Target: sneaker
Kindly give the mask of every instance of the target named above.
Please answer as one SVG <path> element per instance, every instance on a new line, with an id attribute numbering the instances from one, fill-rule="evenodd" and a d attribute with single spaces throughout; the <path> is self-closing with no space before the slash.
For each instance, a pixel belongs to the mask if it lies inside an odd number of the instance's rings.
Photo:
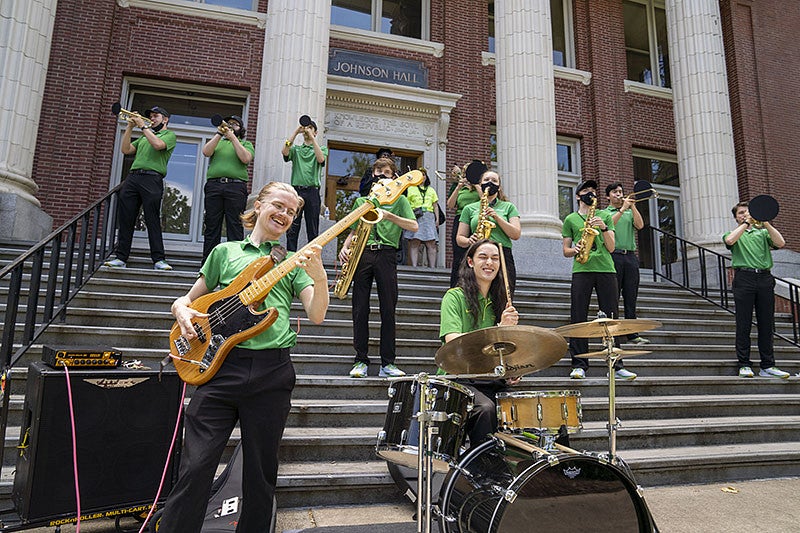
<path id="1" fill-rule="evenodd" d="M 173 270 L 173 266 L 172 268 L 165 260 L 160 260 L 154 264 L 154 270 L 163 271 L 168 271 Z"/>
<path id="2" fill-rule="evenodd" d="M 650 342 L 652 342 L 647 339 L 640 336 L 628 340 L 627 343 L 639 345 L 643 345 L 650 344 Z"/>
<path id="3" fill-rule="evenodd" d="M 741 367 L 739 370 L 739 377 L 742 378 L 753 378 L 754 374 L 751 368 L 746 366 L 745 367 Z"/>
<path id="4" fill-rule="evenodd" d="M 584 379 L 585 377 L 585 370 L 581 368 L 573 368 L 570 374 L 570 378 L 573 379 Z"/>
<path id="5" fill-rule="evenodd" d="M 367 377 L 368 373 L 368 365 L 362 362 L 356 362 L 353 366 L 350 372 L 349 371 L 349 376 L 355 378 L 363 378 Z"/>
<path id="6" fill-rule="evenodd" d="M 389 364 L 381 367 L 379 373 L 379 377 L 401 377 L 407 375 L 394 364 Z"/>
<path id="7" fill-rule="evenodd" d="M 624 380 L 633 380 L 637 378 L 637 374 L 630 371 L 624 368 L 615 371 L 615 379 Z"/>
<path id="8" fill-rule="evenodd" d="M 123 261 L 119 259 L 113 259 L 105 262 L 104 261 L 104 265 L 109 267 L 116 268 L 126 268 L 126 262 Z"/>
<path id="9" fill-rule="evenodd" d="M 791 375 L 787 372 L 781 370 L 776 367 L 771 367 L 766 369 L 761 369 L 759 372 L 759 376 L 764 377 L 773 377 L 777 378 L 786 379 Z"/>

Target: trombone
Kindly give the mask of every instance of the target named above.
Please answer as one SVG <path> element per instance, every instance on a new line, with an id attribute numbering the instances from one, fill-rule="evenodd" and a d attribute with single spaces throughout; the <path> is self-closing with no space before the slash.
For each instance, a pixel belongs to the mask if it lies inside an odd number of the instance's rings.
<path id="1" fill-rule="evenodd" d="M 119 116 L 120 121 L 121 120 L 130 122 L 133 118 L 137 117 L 142 119 L 146 127 L 152 126 L 153 122 L 148 118 L 143 116 L 137 112 L 127 110 L 122 108 L 118 102 L 112 105 L 112 113 Z"/>
<path id="2" fill-rule="evenodd" d="M 634 191 L 626 196 L 625 199 L 629 199 L 633 198 L 633 202 L 636 203 L 641 201 L 648 200 L 652 197 L 658 199 L 659 195 L 658 191 L 651 186 L 650 182 L 643 180 L 639 180 L 634 185 Z"/>

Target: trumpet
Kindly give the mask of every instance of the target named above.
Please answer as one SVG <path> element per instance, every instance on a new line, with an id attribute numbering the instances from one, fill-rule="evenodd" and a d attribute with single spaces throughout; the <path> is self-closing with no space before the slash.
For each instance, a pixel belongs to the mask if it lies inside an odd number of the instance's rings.
<path id="1" fill-rule="evenodd" d="M 225 121 L 223 120 L 222 115 L 216 114 L 211 117 L 211 123 L 216 127 L 218 132 L 224 137 L 228 131 L 232 131 L 232 127 Z"/>
<path id="2" fill-rule="evenodd" d="M 145 126 L 150 127 L 154 123 L 149 119 L 134 111 L 130 111 L 122 108 L 119 103 L 114 103 L 112 106 L 112 110 L 113 114 L 118 115 L 119 119 L 130 122 L 132 119 L 137 117 L 143 119 Z"/>

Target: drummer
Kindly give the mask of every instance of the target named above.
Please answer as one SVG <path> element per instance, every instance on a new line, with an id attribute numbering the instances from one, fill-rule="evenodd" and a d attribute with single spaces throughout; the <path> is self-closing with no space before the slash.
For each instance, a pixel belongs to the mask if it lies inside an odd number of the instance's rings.
<path id="1" fill-rule="evenodd" d="M 488 327 L 517 325 L 519 318 L 518 312 L 507 300 L 500 260 L 500 249 L 495 242 L 485 239 L 476 242 L 468 248 L 460 266 L 457 286 L 445 292 L 441 305 L 440 337 L 445 344 L 463 334 Z M 465 379 L 456 381 L 466 386 L 475 393 L 474 407 L 466 424 L 466 430 L 473 448 L 497 430 L 497 418 L 495 400 L 496 394 L 519 382 L 520 378 L 508 379 Z"/>

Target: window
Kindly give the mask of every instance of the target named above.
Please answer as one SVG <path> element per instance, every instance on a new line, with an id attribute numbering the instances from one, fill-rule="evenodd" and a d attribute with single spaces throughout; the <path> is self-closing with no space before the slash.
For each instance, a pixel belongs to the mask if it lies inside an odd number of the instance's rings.
<path id="1" fill-rule="evenodd" d="M 256 0 L 195 0 L 200 3 L 240 9 L 253 11 L 257 10 Z"/>
<path id="2" fill-rule="evenodd" d="M 574 67 L 574 53 L 572 47 L 572 0 L 550 0 L 550 7 L 553 53 L 553 65 L 565 67 Z M 488 16 L 489 20 L 488 29 L 488 52 L 495 52 L 495 29 L 494 0 L 488 0 Z"/>
<path id="3" fill-rule="evenodd" d="M 677 159 L 674 155 L 634 149 L 633 156 L 634 177 L 635 181 L 644 180 L 650 182 L 656 194 L 648 199 L 637 203 L 637 208 L 642 215 L 645 224 L 678 236 L 682 236 L 682 225 L 680 219 L 680 186 Z M 661 265 L 674 262 L 678 257 L 677 243 L 673 240 L 659 239 L 653 243 L 650 232 L 639 232 L 640 262 L 643 267 L 659 269 Z M 662 243 L 668 243 L 668 247 Z"/>
<path id="4" fill-rule="evenodd" d="M 577 209 L 574 192 L 575 187 L 578 185 L 581 179 L 579 149 L 579 141 L 574 139 L 562 138 L 558 137 L 557 142 L 558 197 L 559 199 L 559 218 L 563 221 L 566 216 Z"/>
<path id="5" fill-rule="evenodd" d="M 628 0 L 623 3 L 627 67 L 627 79 L 643 83 L 667 88 L 671 87 L 669 67 L 669 55 L 666 26 L 666 15 L 662 0 Z"/>
<path id="6" fill-rule="evenodd" d="M 427 15 L 430 10 L 430 0 L 332 0 L 331 17 L 331 24 L 394 35 L 419 39 L 428 39 L 428 32 L 423 30 L 423 21 L 427 20 Z"/>

